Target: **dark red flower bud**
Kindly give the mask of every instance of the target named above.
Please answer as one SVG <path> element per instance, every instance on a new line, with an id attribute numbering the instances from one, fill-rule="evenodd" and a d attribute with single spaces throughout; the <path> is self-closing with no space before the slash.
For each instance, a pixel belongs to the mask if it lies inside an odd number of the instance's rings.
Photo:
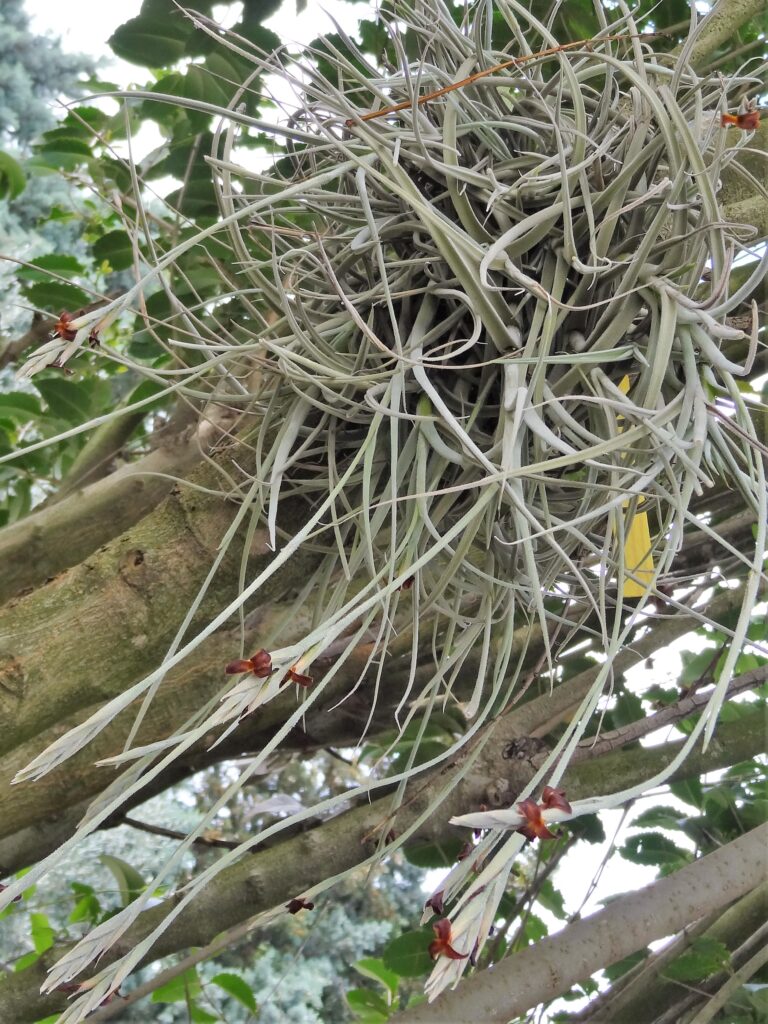
<path id="1" fill-rule="evenodd" d="M 57 322 L 54 325 L 53 330 L 62 340 L 71 341 L 75 339 L 77 331 L 69 326 L 70 322 L 75 319 L 78 315 L 81 315 L 82 311 L 72 314 L 62 311 Z"/>
<path id="2" fill-rule="evenodd" d="M 433 927 L 436 938 L 428 947 L 429 956 L 434 960 L 441 956 L 444 956 L 451 959 L 466 959 L 469 955 L 457 952 L 452 946 L 451 923 L 449 919 L 445 918 L 436 922 Z"/>
<path id="3" fill-rule="evenodd" d="M 283 683 L 293 682 L 303 687 L 311 686 L 314 680 L 311 675 L 301 673 L 296 670 L 294 666 L 288 670 Z"/>
<path id="4" fill-rule="evenodd" d="M 301 898 L 293 898 L 286 906 L 286 910 L 290 913 L 295 915 L 302 910 L 306 910 L 310 911 L 314 909 L 314 903 Z"/>
<path id="5" fill-rule="evenodd" d="M 13 898 L 12 902 L 19 902 L 22 898 L 21 893 Z M 0 893 L 6 890 L 8 886 L 0 882 Z"/>
<path id="6" fill-rule="evenodd" d="M 535 838 L 548 839 L 556 838 L 554 834 L 550 832 L 542 818 L 541 809 L 535 801 L 529 798 L 517 804 L 517 809 L 526 820 L 526 824 L 516 830 L 532 842 Z"/>
<path id="7" fill-rule="evenodd" d="M 444 913 L 444 907 L 443 903 L 444 897 L 444 891 L 440 890 L 429 897 L 425 904 L 425 909 L 428 908 L 432 909 L 436 914 L 441 915 Z"/>
<path id="8" fill-rule="evenodd" d="M 263 649 L 260 649 L 252 655 L 250 660 L 252 673 L 260 678 L 267 678 L 272 672 L 272 661 L 270 653 Z"/>
<path id="9" fill-rule="evenodd" d="M 225 674 L 231 674 L 250 673 L 259 678 L 266 678 L 272 673 L 272 666 L 271 655 L 265 649 L 260 649 L 249 659 L 239 659 L 229 663 L 225 668 Z"/>
<path id="10" fill-rule="evenodd" d="M 559 808 L 568 814 L 572 814 L 572 807 L 566 799 L 564 790 L 546 786 L 543 791 L 542 798 L 542 807 L 546 809 Z"/>

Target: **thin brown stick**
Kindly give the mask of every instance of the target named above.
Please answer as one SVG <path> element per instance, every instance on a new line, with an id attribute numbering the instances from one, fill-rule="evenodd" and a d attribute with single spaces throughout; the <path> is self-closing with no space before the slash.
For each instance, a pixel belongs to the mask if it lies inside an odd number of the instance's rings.
<path id="1" fill-rule="evenodd" d="M 683 719 L 707 703 L 711 695 L 711 691 L 702 692 L 697 690 L 652 715 L 605 734 L 596 743 L 589 739 L 582 741 L 577 748 L 573 762 L 602 755 L 650 733 L 663 726 L 672 724 Z M 762 665 L 732 680 L 726 692 L 726 697 L 729 698 L 753 688 L 768 680 L 768 665 Z"/>
<path id="2" fill-rule="evenodd" d="M 620 34 L 601 37 L 597 39 L 586 39 L 559 45 L 524 56 L 513 58 L 471 75 L 459 81 L 417 98 L 414 103 L 419 106 L 505 69 L 523 64 L 536 59 L 548 57 L 564 51 L 583 46 L 590 49 L 596 42 L 608 42 L 635 38 L 648 39 L 667 34 L 668 33 L 650 33 L 640 35 Z M 346 120 L 345 127 L 352 127 L 359 121 L 369 121 L 413 107 L 414 100 L 407 100 L 398 104 L 389 106 L 373 112 L 368 112 Z"/>
<path id="3" fill-rule="evenodd" d="M 184 841 L 188 839 L 187 833 L 141 821 L 125 815 L 121 823 L 146 833 Z M 222 848 L 231 850 L 238 848 L 243 840 L 228 840 L 212 837 L 208 838 L 203 835 L 192 840 L 194 844 L 210 847 Z"/>

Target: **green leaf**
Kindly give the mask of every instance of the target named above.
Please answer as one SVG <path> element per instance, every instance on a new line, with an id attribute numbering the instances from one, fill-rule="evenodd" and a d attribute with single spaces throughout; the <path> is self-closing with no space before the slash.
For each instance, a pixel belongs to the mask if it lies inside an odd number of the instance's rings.
<path id="1" fill-rule="evenodd" d="M 154 990 L 151 997 L 152 1002 L 172 1003 L 177 1002 L 186 1002 L 197 997 L 202 991 L 195 967 L 188 969 L 165 984 Z"/>
<path id="2" fill-rule="evenodd" d="M 82 273 L 86 270 L 81 263 L 73 256 L 61 253 L 52 253 L 37 257 L 29 261 L 29 265 L 20 268 L 17 273 L 17 277 L 22 280 L 37 281 L 48 281 L 50 277 L 50 272 L 65 276 Z"/>
<path id="3" fill-rule="evenodd" d="M 24 293 L 31 304 L 39 309 L 58 314 L 62 311 L 74 312 L 88 304 L 90 300 L 89 296 L 77 286 L 63 282 L 53 280 L 49 281 L 41 281 L 25 288 Z"/>
<path id="4" fill-rule="evenodd" d="M 35 149 L 35 154 L 28 160 L 29 166 L 68 171 L 73 171 L 85 163 L 89 162 L 93 155 L 89 145 L 81 139 L 66 137 L 53 137 L 49 144 L 44 143 Z"/>
<path id="5" fill-rule="evenodd" d="M 609 982 L 613 982 L 625 974 L 648 956 L 650 950 L 646 947 L 605 968 L 603 972 Z"/>
<path id="6" fill-rule="evenodd" d="M 133 251 L 130 238 L 126 232 L 121 230 L 114 230 L 104 235 L 93 244 L 92 251 L 95 259 L 100 262 L 106 260 L 114 271 L 126 269 L 133 264 Z"/>
<path id="7" fill-rule="evenodd" d="M 122 905 L 126 906 L 142 893 L 145 887 L 145 883 L 141 875 L 129 864 L 120 858 L 103 853 L 99 858 L 100 863 L 110 871 L 118 884 Z"/>
<path id="8" fill-rule="evenodd" d="M 255 1015 L 257 1011 L 257 1004 L 253 991 L 245 980 L 239 975 L 228 972 L 222 972 L 211 978 L 211 983 L 216 985 L 231 995 Z"/>
<path id="9" fill-rule="evenodd" d="M 668 870 L 674 870 L 692 861 L 692 854 L 678 846 L 671 840 L 659 832 L 645 832 L 630 837 L 621 848 L 621 853 L 626 859 L 639 864 L 655 865 Z"/>
<path id="10" fill-rule="evenodd" d="M 376 1024 L 380 1021 L 386 1021 L 390 1013 L 390 1009 L 386 1002 L 379 993 L 369 989 L 352 989 L 345 994 L 346 1000 L 350 1008 L 357 1017 L 363 1019 L 369 1024 Z"/>
<path id="11" fill-rule="evenodd" d="M 67 919 L 68 923 L 77 923 L 81 921 L 87 921 L 94 923 L 98 920 L 101 910 L 100 904 L 97 898 L 93 895 L 88 895 L 80 898 L 76 903 L 74 908 Z"/>
<path id="12" fill-rule="evenodd" d="M 40 378 L 35 380 L 35 386 L 45 401 L 51 414 L 56 417 L 75 424 L 80 424 L 88 418 L 91 407 L 90 390 L 87 386 L 83 386 L 85 382 L 77 382 L 62 378 Z"/>
<path id="13" fill-rule="evenodd" d="M 33 911 L 30 915 L 30 927 L 32 940 L 37 954 L 41 954 L 50 949 L 54 942 L 55 933 L 49 922 L 48 918 L 45 914 Z"/>
<path id="14" fill-rule="evenodd" d="M 393 998 L 396 996 L 399 985 L 399 976 L 394 972 L 388 969 L 381 959 L 371 958 L 364 958 L 354 963 L 354 969 L 364 976 L 381 984 L 390 992 Z"/>
<path id="15" fill-rule="evenodd" d="M 709 647 L 696 654 L 686 651 L 681 652 L 681 657 L 683 668 L 679 678 L 680 686 L 687 687 L 701 679 L 712 667 L 715 660 L 716 649 Z"/>
<path id="16" fill-rule="evenodd" d="M 604 842 L 606 838 L 604 829 L 598 815 L 593 814 L 578 817 L 568 822 L 568 827 L 571 833 L 579 839 L 592 843 L 599 843 Z"/>
<path id="17" fill-rule="evenodd" d="M 107 40 L 114 54 L 123 59 L 146 68 L 162 68 L 181 60 L 187 49 L 187 40 L 192 32 L 192 23 L 179 12 L 175 16 L 163 17 L 142 14 L 123 23 Z"/>
<path id="18" fill-rule="evenodd" d="M 383 951 L 382 958 L 386 967 L 401 977 L 420 977 L 430 972 L 432 966 L 432 962 L 428 952 L 428 948 L 434 937 L 432 931 L 422 929 L 417 931 L 409 931 L 390 941 Z"/>
<path id="19" fill-rule="evenodd" d="M 189 1010 L 190 1020 L 195 1024 L 214 1024 L 222 1019 L 218 1015 L 214 1015 L 205 1010 L 197 1003 L 190 1003 Z"/>
<path id="20" fill-rule="evenodd" d="M 532 944 L 539 941 L 548 935 L 549 930 L 544 922 L 535 914 L 530 913 L 526 916 L 523 928 L 523 934 L 528 943 Z"/>
<path id="21" fill-rule="evenodd" d="M 641 699 L 631 692 L 625 691 L 620 694 L 611 713 L 612 723 L 615 728 L 619 728 L 644 717 L 644 712 Z"/>
<path id="22" fill-rule="evenodd" d="M 26 186 L 26 177 L 20 164 L 6 152 L 0 150 L 0 199 L 13 199 L 21 193 Z"/>
<path id="23" fill-rule="evenodd" d="M 432 842 L 422 842 L 407 846 L 404 851 L 406 859 L 412 864 L 418 867 L 434 869 L 451 866 L 455 863 L 465 844 L 460 838 L 450 838 Z"/>
<path id="24" fill-rule="evenodd" d="M 698 778 L 694 778 L 683 781 L 671 783 L 668 788 L 672 794 L 685 802 L 690 804 L 699 809 L 702 809 L 704 805 L 704 793 L 702 785 Z"/>
<path id="25" fill-rule="evenodd" d="M 564 898 L 561 892 L 555 888 L 550 879 L 545 879 L 538 890 L 537 901 L 543 907 L 559 919 L 564 920 L 567 916 L 564 903 Z"/>
<path id="26" fill-rule="evenodd" d="M 658 805 L 647 809 L 632 821 L 633 826 L 641 827 L 662 828 L 673 830 L 679 830 L 686 819 L 684 813 L 672 807 Z"/>
<path id="27" fill-rule="evenodd" d="M 715 973 L 727 968 L 730 963 L 730 952 L 724 944 L 712 938 L 705 936 L 701 936 L 693 940 L 688 949 L 664 968 L 663 975 L 676 981 L 685 982 L 702 981 Z"/>
<path id="28" fill-rule="evenodd" d="M 20 972 L 26 969 L 37 961 L 40 955 L 38 952 L 33 951 L 19 957 L 14 964 L 14 972 Z"/>
<path id="29" fill-rule="evenodd" d="M 23 392 L 9 392 L 0 396 L 0 419 L 6 418 L 18 422 L 27 422 L 32 418 L 40 417 L 42 413 L 40 403 L 35 395 Z"/>
<path id="30" fill-rule="evenodd" d="M 143 0 L 140 10 L 140 15 L 144 16 L 165 17 L 178 14 L 179 6 L 197 11 L 204 14 L 211 15 L 214 0 L 196 0 L 184 3 L 183 0 L 178 4 L 173 0 Z"/>

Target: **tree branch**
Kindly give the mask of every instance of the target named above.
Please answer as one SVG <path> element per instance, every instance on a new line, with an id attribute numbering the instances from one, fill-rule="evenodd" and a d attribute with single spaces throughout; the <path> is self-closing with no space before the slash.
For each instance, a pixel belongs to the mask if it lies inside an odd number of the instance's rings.
<path id="1" fill-rule="evenodd" d="M 652 715 L 645 717 L 620 728 L 603 734 L 598 738 L 589 738 L 582 741 L 576 751 L 572 763 L 587 757 L 595 757 L 616 749 L 647 735 L 666 725 L 670 725 L 682 720 L 707 703 L 712 695 L 712 690 L 697 690 Z M 725 695 L 727 699 L 752 689 L 768 680 L 768 663 L 731 680 Z"/>
<path id="2" fill-rule="evenodd" d="M 671 942 L 634 967 L 606 992 L 597 997 L 583 1010 L 570 1018 L 573 1024 L 614 1024 L 618 1021 L 654 1020 L 670 1011 L 677 1014 L 677 1004 L 681 995 L 686 998 L 689 992 L 673 979 L 664 976 L 664 971 L 669 963 L 685 952 L 695 937 L 705 936 L 734 950 L 747 940 L 768 917 L 768 882 L 765 882 L 723 912 L 704 922 L 703 927 L 686 928 Z"/>
<path id="3" fill-rule="evenodd" d="M 406 1024 L 447 1024 L 475 1020 L 490 1024 L 503 1024 L 540 1003 L 550 1001 L 596 971 L 617 962 L 648 943 L 667 936 L 709 912 L 735 901 L 761 884 L 765 874 L 765 850 L 768 839 L 768 825 L 762 825 L 712 853 L 634 893 L 614 899 L 609 906 L 577 922 L 462 982 L 460 992 L 444 993 L 432 1003 L 419 1005 L 393 1019 Z"/>
<path id="4" fill-rule="evenodd" d="M 718 47 L 733 40 L 738 29 L 748 22 L 757 17 L 765 10 L 764 0 L 718 0 L 713 9 L 705 17 L 703 25 L 689 58 L 692 65 L 697 67 L 704 63 Z"/>
<path id="5" fill-rule="evenodd" d="M 428 814 L 416 833 L 419 838 L 433 840 L 457 833 L 446 825 L 447 818 L 486 802 L 489 787 L 498 787 L 502 772 L 506 789 L 514 797 L 531 777 L 531 765 L 501 760 L 501 752 L 517 732 L 511 716 L 498 722 L 472 769 L 458 785 L 451 785 L 443 769 L 415 781 L 414 791 L 394 813 L 391 797 L 384 797 L 333 817 L 313 829 L 242 859 L 213 878 L 194 902 L 186 907 L 159 938 L 147 958 L 147 962 L 192 946 L 209 944 L 218 933 L 253 916 L 279 907 L 300 893 L 306 893 L 326 879 L 331 866 L 336 875 L 360 865 L 376 854 L 377 838 L 393 828 L 400 834 Z M 635 784 L 654 776 L 680 750 L 680 743 L 654 747 L 646 759 L 642 750 L 621 751 L 574 766 L 565 783 L 569 799 L 580 799 L 606 790 L 605 781 Z M 64 951 L 58 947 L 21 974 L 0 978 L 0 1019 L 26 1024 L 62 1007 L 62 997 L 52 996 L 41 1000 L 37 992 L 47 969 Z M 706 753 L 692 756 L 674 777 L 687 777 L 737 762 L 762 751 L 764 742 L 763 716 L 759 714 L 721 726 Z M 176 896 L 143 913 L 100 961 L 104 965 L 129 951 L 160 923 L 180 898 Z M 433 804 L 441 798 L 438 811 Z"/>

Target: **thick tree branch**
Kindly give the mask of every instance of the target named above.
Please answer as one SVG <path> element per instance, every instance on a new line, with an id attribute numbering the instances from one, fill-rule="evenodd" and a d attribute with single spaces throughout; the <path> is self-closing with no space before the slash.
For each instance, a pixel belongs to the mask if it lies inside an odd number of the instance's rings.
<path id="1" fill-rule="evenodd" d="M 7 604 L 0 612 L 0 706 L 6 726 L 0 741 L 0 752 L 10 750 L 82 708 L 113 697 L 158 666 L 217 555 L 218 543 L 232 524 L 233 504 L 214 493 L 204 493 L 192 487 L 178 487 L 148 516 L 85 561 L 44 586 Z M 234 540 L 199 609 L 195 622 L 208 621 L 238 594 L 242 541 Z M 266 605 L 306 580 L 312 555 L 300 552 L 260 590 L 260 603 Z M 267 566 L 274 556 L 266 547 L 266 530 L 257 530 L 250 541 L 249 568 L 254 574 Z M 192 476 L 192 482 L 211 490 L 220 484 L 217 466 L 208 463 Z M 231 467 L 230 453 L 220 459 Z M 290 531 L 296 524 L 285 522 Z"/>
<path id="2" fill-rule="evenodd" d="M 431 1004 L 422 1004 L 394 1019 L 409 1024 L 450 1024 L 475 1020 L 490 1024 L 504 1024 L 514 1017 L 569 990 L 571 986 L 654 941 L 679 930 L 688 923 L 747 894 L 762 883 L 765 875 L 765 850 L 768 843 L 768 825 L 763 825 L 699 860 L 631 894 L 614 899 L 609 906 L 526 949 L 463 982 L 459 993 L 445 993 Z"/>
<path id="3" fill-rule="evenodd" d="M 702 66 L 718 47 L 733 40 L 738 29 L 751 20 L 758 17 L 765 9 L 764 0 L 718 0 L 711 12 L 706 16 L 701 30 L 690 56 L 691 64 L 695 67 Z"/>
<path id="4" fill-rule="evenodd" d="M 78 564 L 103 545 L 111 541 L 151 512 L 173 487 L 171 477 L 184 477 L 201 458 L 201 452 L 193 430 L 189 429 L 136 462 L 124 466 L 111 475 L 56 503 L 51 504 L 0 531 L 0 604 Z"/>
<path id="5" fill-rule="evenodd" d="M 667 965 L 687 950 L 695 937 L 704 936 L 725 945 L 728 949 L 734 951 L 748 940 L 768 917 L 768 882 L 764 882 L 723 912 L 712 916 L 710 920 L 703 919 L 702 924 L 684 930 L 672 941 L 634 967 L 607 991 L 596 998 L 583 1010 L 572 1017 L 573 1024 L 614 1024 L 618 1021 L 653 1020 L 675 1009 L 681 999 L 688 999 L 689 988 L 664 975 Z"/>
<path id="6" fill-rule="evenodd" d="M 40 859 L 61 842 L 65 818 L 70 829 L 80 820 L 82 800 L 101 791 L 114 776 L 94 763 L 122 750 L 132 719 L 129 711 L 124 713 L 83 750 L 36 785 L 10 786 L 10 779 L 49 743 L 92 711 L 90 707 L 34 736 L 0 761 L 0 876 Z M 224 633 L 210 638 L 196 651 L 193 663 L 185 663 L 172 670 L 155 697 L 152 714 L 147 717 L 138 742 L 148 743 L 170 735 L 179 722 L 201 707 L 222 682 L 222 667 L 238 648 L 239 637 Z M 326 711 L 358 684 L 365 669 L 370 646 L 363 644 L 348 660 L 307 720 L 307 732 L 317 746 L 354 741 L 370 707 L 367 686 L 373 684 L 374 670 L 362 677 L 362 687 L 332 715 Z M 540 684 L 541 694 L 535 697 L 537 683 L 528 695 L 530 699 L 507 717 L 502 732 L 507 747 L 514 738 L 548 733 L 554 724 L 568 717 L 590 689 L 600 668 L 596 665 L 549 692 L 547 684 Z M 253 719 L 248 719 L 216 752 L 214 759 L 257 750 L 295 709 L 295 698 L 289 690 L 263 708 Z M 613 666 L 618 675 L 697 626 L 695 618 L 680 614 L 654 622 L 647 635 L 621 652 Z M 410 671 L 410 635 L 405 630 L 388 652 L 386 697 L 380 697 L 375 721 L 386 728 L 391 707 L 399 701 Z M 204 738 L 158 785 L 163 789 L 204 766 L 212 736 Z M 270 624 L 279 620 L 283 611 L 279 606 L 263 610 L 253 621 L 246 642 L 270 631 Z M 526 665 L 535 664 L 541 642 L 521 629 L 516 636 L 514 661 L 527 649 Z M 483 799 L 493 804 L 516 796 L 515 782 L 496 771 L 492 796 Z M 709 613 L 717 620 L 739 604 L 739 591 L 723 591 L 712 603 Z M 416 667 L 416 688 L 425 685 L 434 668 L 429 656 Z M 478 665 L 470 658 L 456 684 L 473 686 Z M 494 753 L 495 764 L 506 765 L 503 746 Z M 295 617 L 296 630 L 303 628 L 301 616 Z"/>
<path id="7" fill-rule="evenodd" d="M 219 932 L 264 911 L 268 911 L 321 883 L 330 874 L 352 869 L 374 852 L 378 838 L 392 829 L 401 834 L 427 812 L 433 813 L 418 830 L 420 838 L 434 839 L 456 834 L 446 823 L 448 818 L 487 801 L 489 789 L 498 790 L 500 781 L 512 799 L 532 776 L 532 767 L 519 761 L 503 761 L 502 752 L 517 732 L 511 717 L 498 722 L 472 769 L 459 785 L 452 785 L 444 769 L 414 782 L 413 793 L 394 814 L 390 797 L 384 797 L 341 814 L 304 833 L 245 858 L 221 872 L 173 922 L 155 944 L 149 959 L 155 959 L 194 945 L 206 946 Z M 621 751 L 575 766 L 564 782 L 570 799 L 579 799 L 606 791 L 606 780 L 611 780 L 611 787 L 636 784 L 654 776 L 680 749 L 679 743 L 652 748 L 650 758 L 640 757 L 642 750 Z M 706 754 L 692 756 L 676 776 L 687 777 L 735 763 L 762 751 L 764 739 L 762 716 L 758 714 L 720 727 Z M 0 979 L 0 1018 L 25 1024 L 60 1008 L 63 1000 L 54 996 L 40 1001 L 37 992 L 47 969 L 64 951 L 56 949 L 20 975 Z M 127 952 L 159 923 L 176 904 L 176 896 L 143 913 L 138 920 L 101 959 L 102 964 Z M 444 796 L 437 812 L 432 807 L 439 794 Z"/>

